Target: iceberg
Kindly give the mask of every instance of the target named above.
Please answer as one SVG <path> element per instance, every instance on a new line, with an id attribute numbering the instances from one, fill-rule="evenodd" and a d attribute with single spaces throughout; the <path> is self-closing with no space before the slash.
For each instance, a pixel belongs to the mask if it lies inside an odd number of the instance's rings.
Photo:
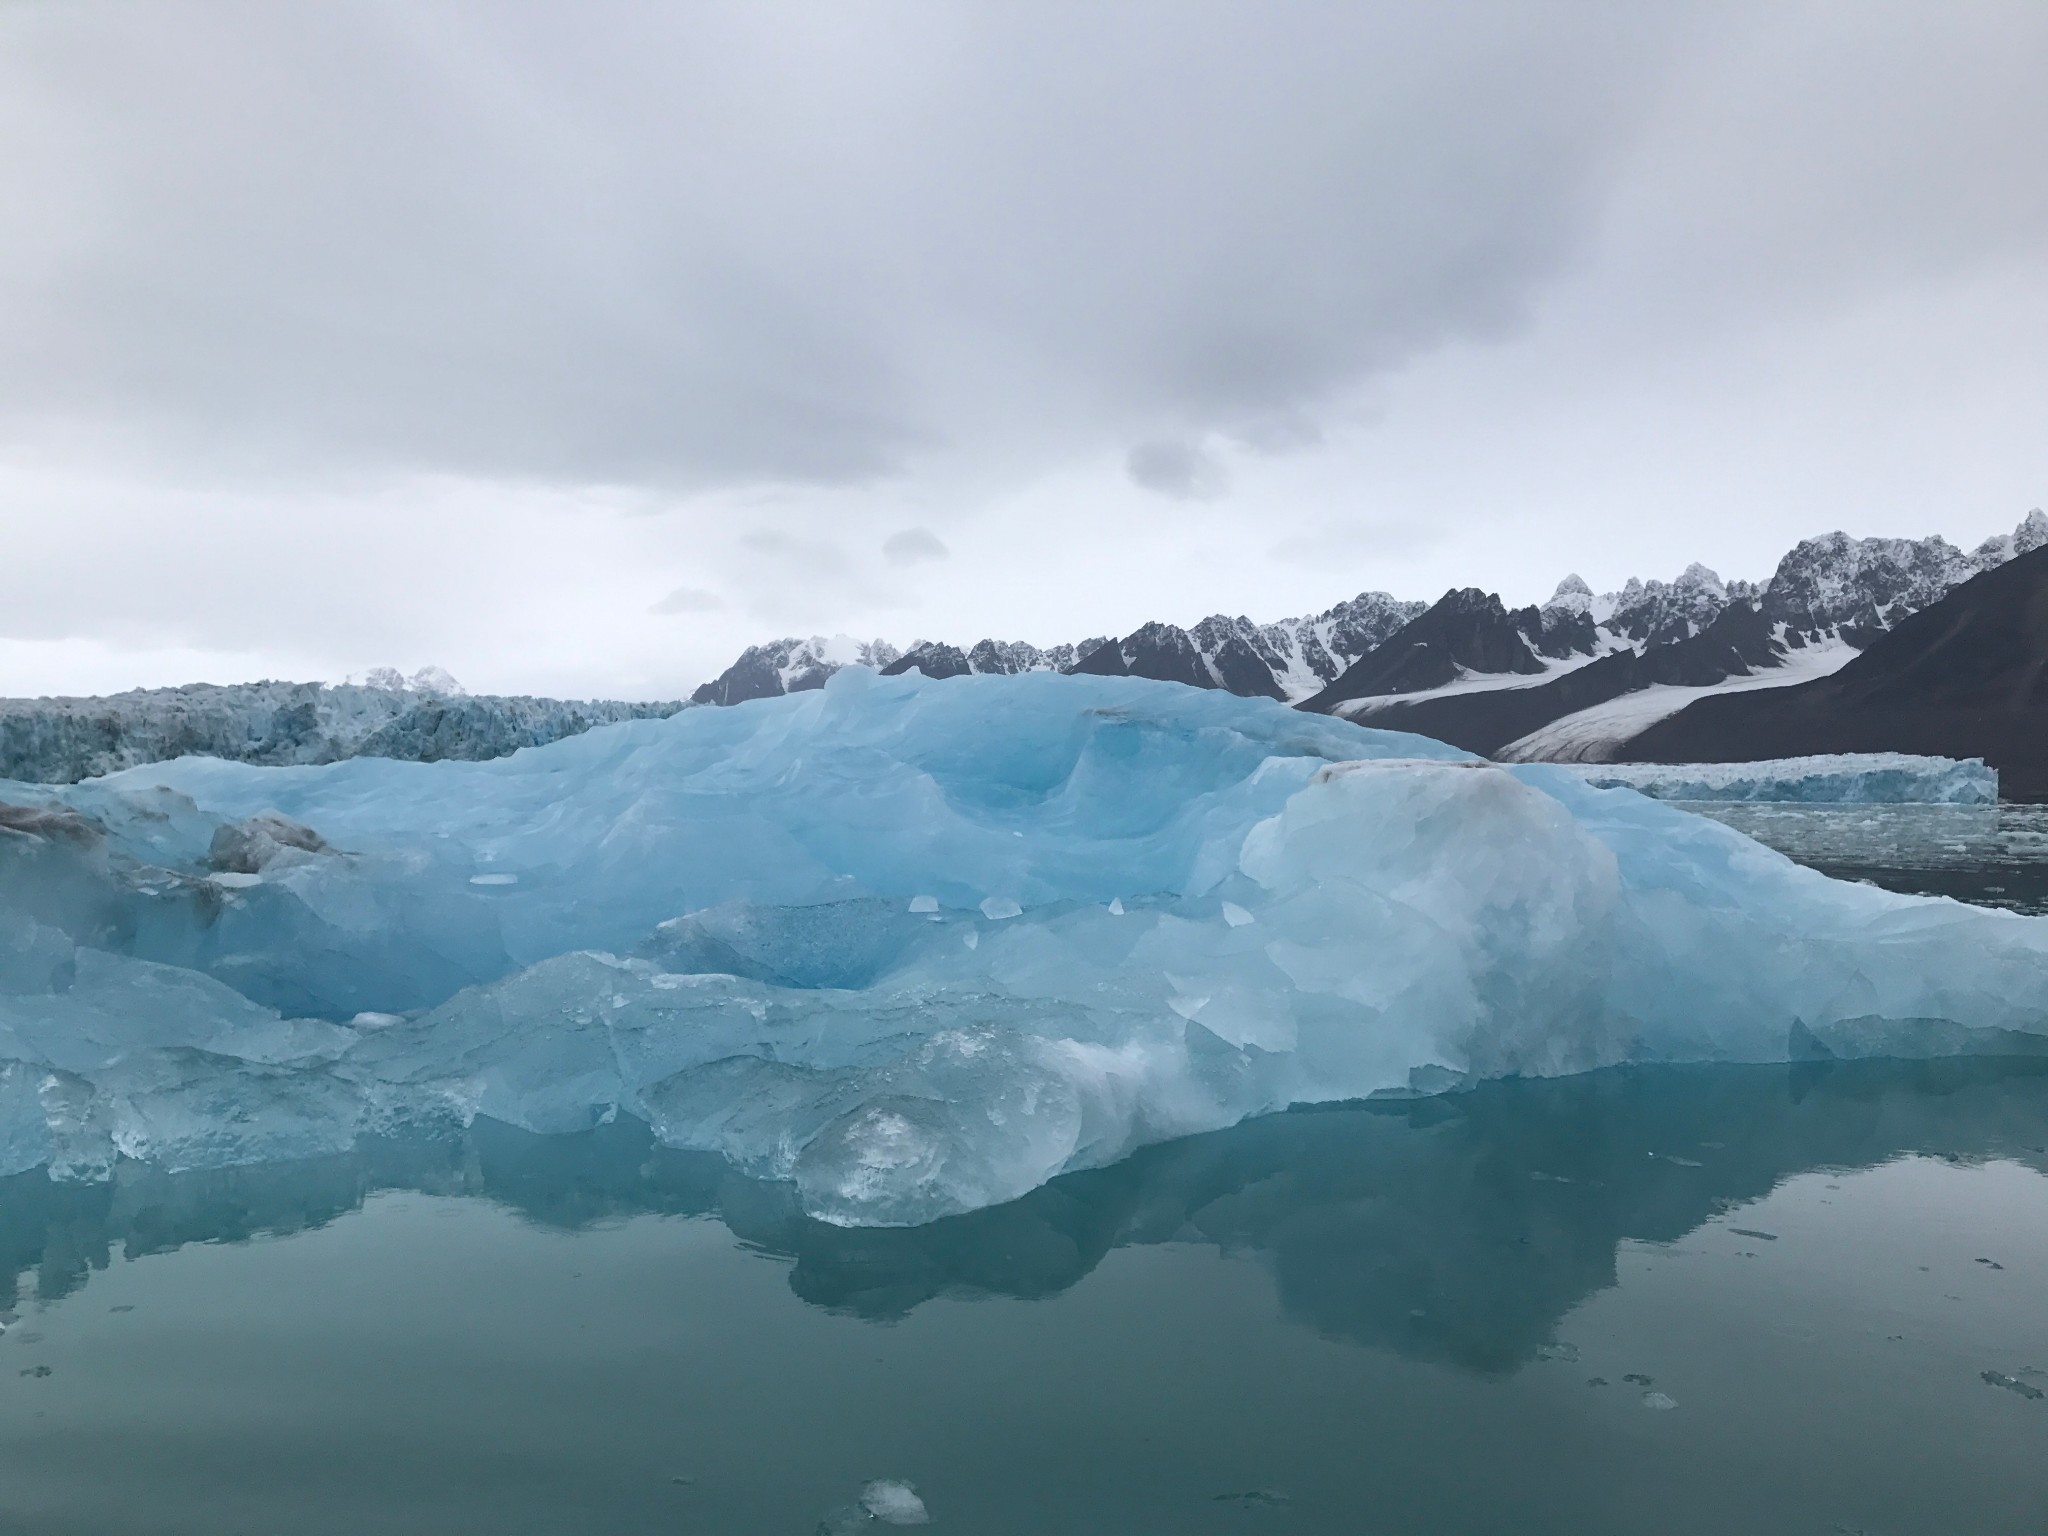
<path id="1" fill-rule="evenodd" d="M 633 1115 L 669 1146 L 720 1153 L 747 1174 L 789 1182 L 807 1212 L 840 1225 L 909 1225 L 1014 1199 L 1058 1174 L 1296 1103 L 1436 1092 L 1503 1076 L 1558 1076 L 1623 1063 L 2048 1052 L 2048 921 L 1830 880 L 1704 818 L 1551 765 L 1494 765 L 1434 742 L 1227 694 L 1127 678 L 984 675 L 933 682 L 848 668 L 814 692 L 609 726 L 487 762 L 363 759 L 288 768 L 188 757 L 62 787 L 0 783 L 0 1174 L 47 1163 L 63 1177 L 100 1178 L 124 1156 L 182 1170 L 333 1152 L 362 1134 L 494 1119 L 533 1133 L 572 1132 Z"/>
<path id="2" fill-rule="evenodd" d="M 1813 756 L 1732 763 L 1654 764 L 1601 764 L 1574 767 L 1589 783 L 1602 787 L 1625 787 L 1660 800 L 1866 804 L 1996 805 L 1999 775 L 1980 758 L 1962 759 L 1894 753 Z"/>

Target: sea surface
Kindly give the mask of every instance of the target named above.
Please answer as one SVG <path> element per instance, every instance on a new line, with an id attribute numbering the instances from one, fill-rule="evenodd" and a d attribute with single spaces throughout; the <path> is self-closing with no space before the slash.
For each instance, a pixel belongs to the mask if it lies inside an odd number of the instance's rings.
<path id="1" fill-rule="evenodd" d="M 910 1230 L 845 1230 L 804 1219 L 784 1188 L 741 1180 L 713 1159 L 666 1151 L 628 1119 L 577 1137 L 537 1138 L 483 1121 L 459 1138 L 365 1142 L 348 1158 L 186 1175 L 126 1164 L 110 1185 L 52 1184 L 39 1172 L 0 1181 L 0 1406 L 0 1532 L 221 1536 L 315 1533 L 883 1533 L 859 1502 L 878 1479 L 914 1488 L 934 1531 L 1032 1536 L 1216 1533 L 1785 1533 L 1958 1536 L 2048 1533 L 2048 1059 L 1637 1069 L 1273 1116 L 1058 1181 L 1009 1206 Z M 2039 911 L 2048 897 L 2048 824 L 2024 809 L 1714 807 L 1714 814 L 1832 873 Z"/>

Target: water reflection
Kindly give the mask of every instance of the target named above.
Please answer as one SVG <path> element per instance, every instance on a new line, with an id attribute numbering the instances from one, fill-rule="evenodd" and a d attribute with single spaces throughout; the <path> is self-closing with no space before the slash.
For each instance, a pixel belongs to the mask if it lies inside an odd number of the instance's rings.
<path id="1" fill-rule="evenodd" d="M 317 1227 L 356 1209 L 376 1191 L 407 1190 L 496 1201 L 545 1226 L 571 1230 L 642 1214 L 717 1216 L 744 1245 L 788 1261 L 792 1289 L 813 1305 L 887 1321 L 938 1295 L 1039 1298 L 1065 1291 L 1119 1245 L 1192 1242 L 1255 1258 L 1270 1270 L 1287 1317 L 1321 1334 L 1489 1373 L 1528 1361 L 1567 1311 L 1614 1280 L 1618 1246 L 1626 1240 L 1670 1241 L 1801 1171 L 1868 1166 L 1911 1153 L 1968 1161 L 2007 1157 L 2048 1172 L 2048 1062 L 1969 1061 L 1626 1070 L 1554 1082 L 1500 1083 L 1454 1097 L 1286 1114 L 1149 1150 L 1113 1168 L 1065 1178 L 1007 1206 L 910 1230 L 845 1230 L 805 1219 L 784 1187 L 740 1179 L 716 1159 L 659 1148 L 638 1122 L 622 1121 L 581 1136 L 540 1138 L 484 1121 L 457 1139 L 366 1142 L 351 1156 L 276 1167 L 171 1174 L 130 1164 L 108 1185 L 53 1185 L 39 1172 L 0 1181 L 0 1283 L 51 1301 L 77 1289 L 119 1252 L 130 1258 L 198 1242 L 238 1242 Z"/>

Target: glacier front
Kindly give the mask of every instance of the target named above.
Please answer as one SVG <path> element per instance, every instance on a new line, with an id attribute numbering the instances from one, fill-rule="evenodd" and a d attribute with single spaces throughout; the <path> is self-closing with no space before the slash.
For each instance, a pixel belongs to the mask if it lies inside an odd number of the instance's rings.
<path id="1" fill-rule="evenodd" d="M 1725 763 L 1608 763 L 1572 766 L 1588 782 L 1601 787 L 1627 787 L 1657 799 L 1698 802 L 1768 802 L 1818 804 L 1894 804 L 1995 805 L 1998 800 L 1998 774 L 1980 758 L 1959 759 L 1898 753 L 1856 753 Z"/>
<path id="2" fill-rule="evenodd" d="M 1126 678 L 976 676 L 931 682 L 847 669 L 816 692 L 611 726 L 494 761 L 269 767 L 190 757 L 67 786 L 0 785 L 0 1173 L 48 1163 L 61 1177 L 103 1177 L 123 1155 L 182 1169 L 313 1155 L 379 1130 L 492 1117 L 538 1133 L 576 1130 L 628 1112 L 672 1145 L 721 1152 L 750 1173 L 789 1180 L 813 1215 L 844 1224 L 911 1224 L 1013 1198 L 1058 1173 L 1296 1102 L 1435 1091 L 1490 1076 L 1566 1074 L 1617 1063 L 2048 1051 L 2048 921 L 1832 881 L 1707 820 L 1548 765 L 1495 766 L 1436 743 L 1230 695 Z"/>

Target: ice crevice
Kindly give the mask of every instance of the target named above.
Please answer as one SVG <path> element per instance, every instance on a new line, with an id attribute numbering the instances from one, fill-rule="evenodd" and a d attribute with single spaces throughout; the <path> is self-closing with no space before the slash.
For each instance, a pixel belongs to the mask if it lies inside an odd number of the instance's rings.
<path id="1" fill-rule="evenodd" d="M 374 1130 L 493 1118 L 546 1134 L 634 1114 L 669 1145 L 719 1152 L 752 1174 L 789 1180 L 812 1215 L 843 1224 L 912 1224 L 1014 1198 L 1056 1174 L 1293 1103 L 1441 1090 L 1488 1077 L 1567 1074 L 1619 1063 L 2048 1051 L 2048 922 L 1827 880 L 1710 821 L 1557 767 L 1487 764 L 1435 743 L 1228 695 L 1122 678 L 890 678 L 850 668 L 811 693 L 606 727 L 496 761 L 423 764 L 370 759 L 287 769 L 183 758 L 61 788 L 0 783 L 0 1173 L 47 1164 L 62 1177 L 100 1178 L 123 1156 L 189 1169 L 320 1154 Z"/>

